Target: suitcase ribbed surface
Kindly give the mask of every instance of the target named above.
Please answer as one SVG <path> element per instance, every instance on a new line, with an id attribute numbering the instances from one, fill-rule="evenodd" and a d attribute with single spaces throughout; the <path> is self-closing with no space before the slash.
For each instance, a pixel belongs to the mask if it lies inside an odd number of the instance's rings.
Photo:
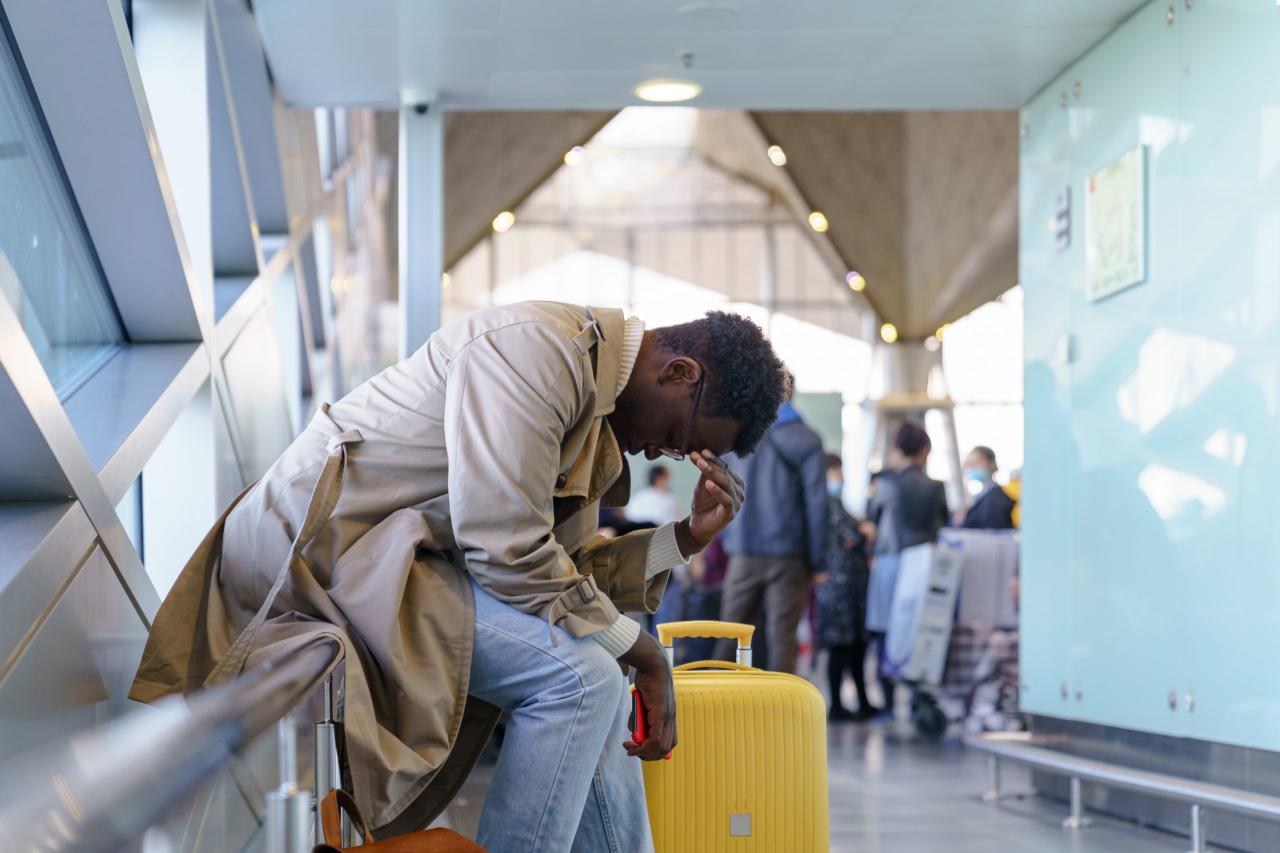
<path id="1" fill-rule="evenodd" d="M 656 853 L 714 853 L 718 851 L 768 851 L 772 853 L 806 853 L 829 850 L 825 704 L 817 689 L 797 676 L 759 671 L 707 671 L 675 672 L 679 743 L 669 761 L 645 762 L 644 775 Z"/>

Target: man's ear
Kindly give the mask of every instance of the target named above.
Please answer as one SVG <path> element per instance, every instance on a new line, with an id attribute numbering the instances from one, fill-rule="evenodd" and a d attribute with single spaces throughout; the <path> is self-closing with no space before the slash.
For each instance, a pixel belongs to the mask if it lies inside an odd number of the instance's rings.
<path id="1" fill-rule="evenodd" d="M 681 384 L 694 385 L 702 376 L 702 367 L 695 359 L 684 356 L 677 356 L 668 360 L 659 371 L 658 378 L 659 384 Z"/>

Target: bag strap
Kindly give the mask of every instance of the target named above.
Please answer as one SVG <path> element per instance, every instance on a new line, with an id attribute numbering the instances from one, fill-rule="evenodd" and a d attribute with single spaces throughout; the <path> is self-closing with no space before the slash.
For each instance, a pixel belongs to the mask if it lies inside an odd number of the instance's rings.
<path id="1" fill-rule="evenodd" d="M 366 841 L 371 838 L 367 825 L 354 800 L 344 789 L 333 789 L 323 800 L 320 806 L 320 815 L 325 843 L 341 849 L 341 814 L 345 813 L 360 833 L 362 840 Z"/>
<path id="2" fill-rule="evenodd" d="M 252 649 L 257 634 L 264 623 L 280 591 L 295 565 L 302 571 L 307 571 L 300 554 L 328 522 L 341 495 L 349 456 L 348 446 L 364 440 L 359 430 L 347 430 L 331 437 L 328 446 L 329 454 L 314 486 L 303 523 L 293 541 L 288 555 L 256 614 L 206 679 L 206 686 L 219 683 L 239 673 Z"/>

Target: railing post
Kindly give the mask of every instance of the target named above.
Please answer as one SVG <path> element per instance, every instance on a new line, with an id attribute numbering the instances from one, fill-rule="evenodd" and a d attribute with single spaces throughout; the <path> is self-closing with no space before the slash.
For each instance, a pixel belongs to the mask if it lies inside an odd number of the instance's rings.
<path id="1" fill-rule="evenodd" d="M 306 853 L 311 849 L 312 825 L 312 796 L 297 789 L 297 752 L 296 731 L 292 714 L 288 714 L 277 723 L 281 783 L 277 789 L 268 793 L 266 799 L 266 853 Z"/>
<path id="2" fill-rule="evenodd" d="M 1206 853 L 1205 821 L 1201 806 L 1194 803 L 1191 807 L 1191 836 L 1192 848 L 1190 853 Z"/>
<path id="3" fill-rule="evenodd" d="M 332 791 L 342 787 L 341 770 L 338 753 L 338 734 L 337 729 L 339 725 L 334 718 L 334 712 L 332 675 L 324 681 L 324 719 L 314 725 L 313 757 L 314 775 L 314 801 L 315 805 L 314 822 L 315 839 L 318 844 L 324 837 L 320 811 L 320 806 L 325 797 Z"/>
<path id="4" fill-rule="evenodd" d="M 1073 775 L 1070 780 L 1070 805 L 1071 811 L 1070 816 L 1063 821 L 1063 829 L 1076 830 L 1084 828 L 1092 824 L 1092 820 L 1084 815 L 1081 780 Z"/>
<path id="5" fill-rule="evenodd" d="M 981 795 L 981 799 L 985 802 L 999 803 L 1002 795 L 1001 765 L 998 757 L 993 755 L 988 757 L 988 761 L 991 772 L 992 785 L 990 789 Z"/>

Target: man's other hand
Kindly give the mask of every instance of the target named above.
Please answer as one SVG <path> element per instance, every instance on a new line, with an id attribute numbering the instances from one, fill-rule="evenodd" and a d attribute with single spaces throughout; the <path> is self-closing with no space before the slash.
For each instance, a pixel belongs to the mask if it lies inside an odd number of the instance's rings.
<path id="1" fill-rule="evenodd" d="M 693 495 L 690 517 L 677 524 L 676 532 L 679 545 L 687 557 L 700 552 L 732 521 L 741 507 L 744 499 L 745 485 L 716 455 L 708 450 L 692 452 L 689 458 L 702 472 Z"/>
<path id="2" fill-rule="evenodd" d="M 628 754 L 649 761 L 658 760 L 670 753 L 677 743 L 676 726 L 676 710 L 671 668 L 660 644 L 649 633 L 641 632 L 632 648 L 618 660 L 622 663 L 636 669 L 635 686 L 645 706 L 648 728 L 643 744 L 637 744 L 632 740 L 625 741 L 624 746 Z"/>

